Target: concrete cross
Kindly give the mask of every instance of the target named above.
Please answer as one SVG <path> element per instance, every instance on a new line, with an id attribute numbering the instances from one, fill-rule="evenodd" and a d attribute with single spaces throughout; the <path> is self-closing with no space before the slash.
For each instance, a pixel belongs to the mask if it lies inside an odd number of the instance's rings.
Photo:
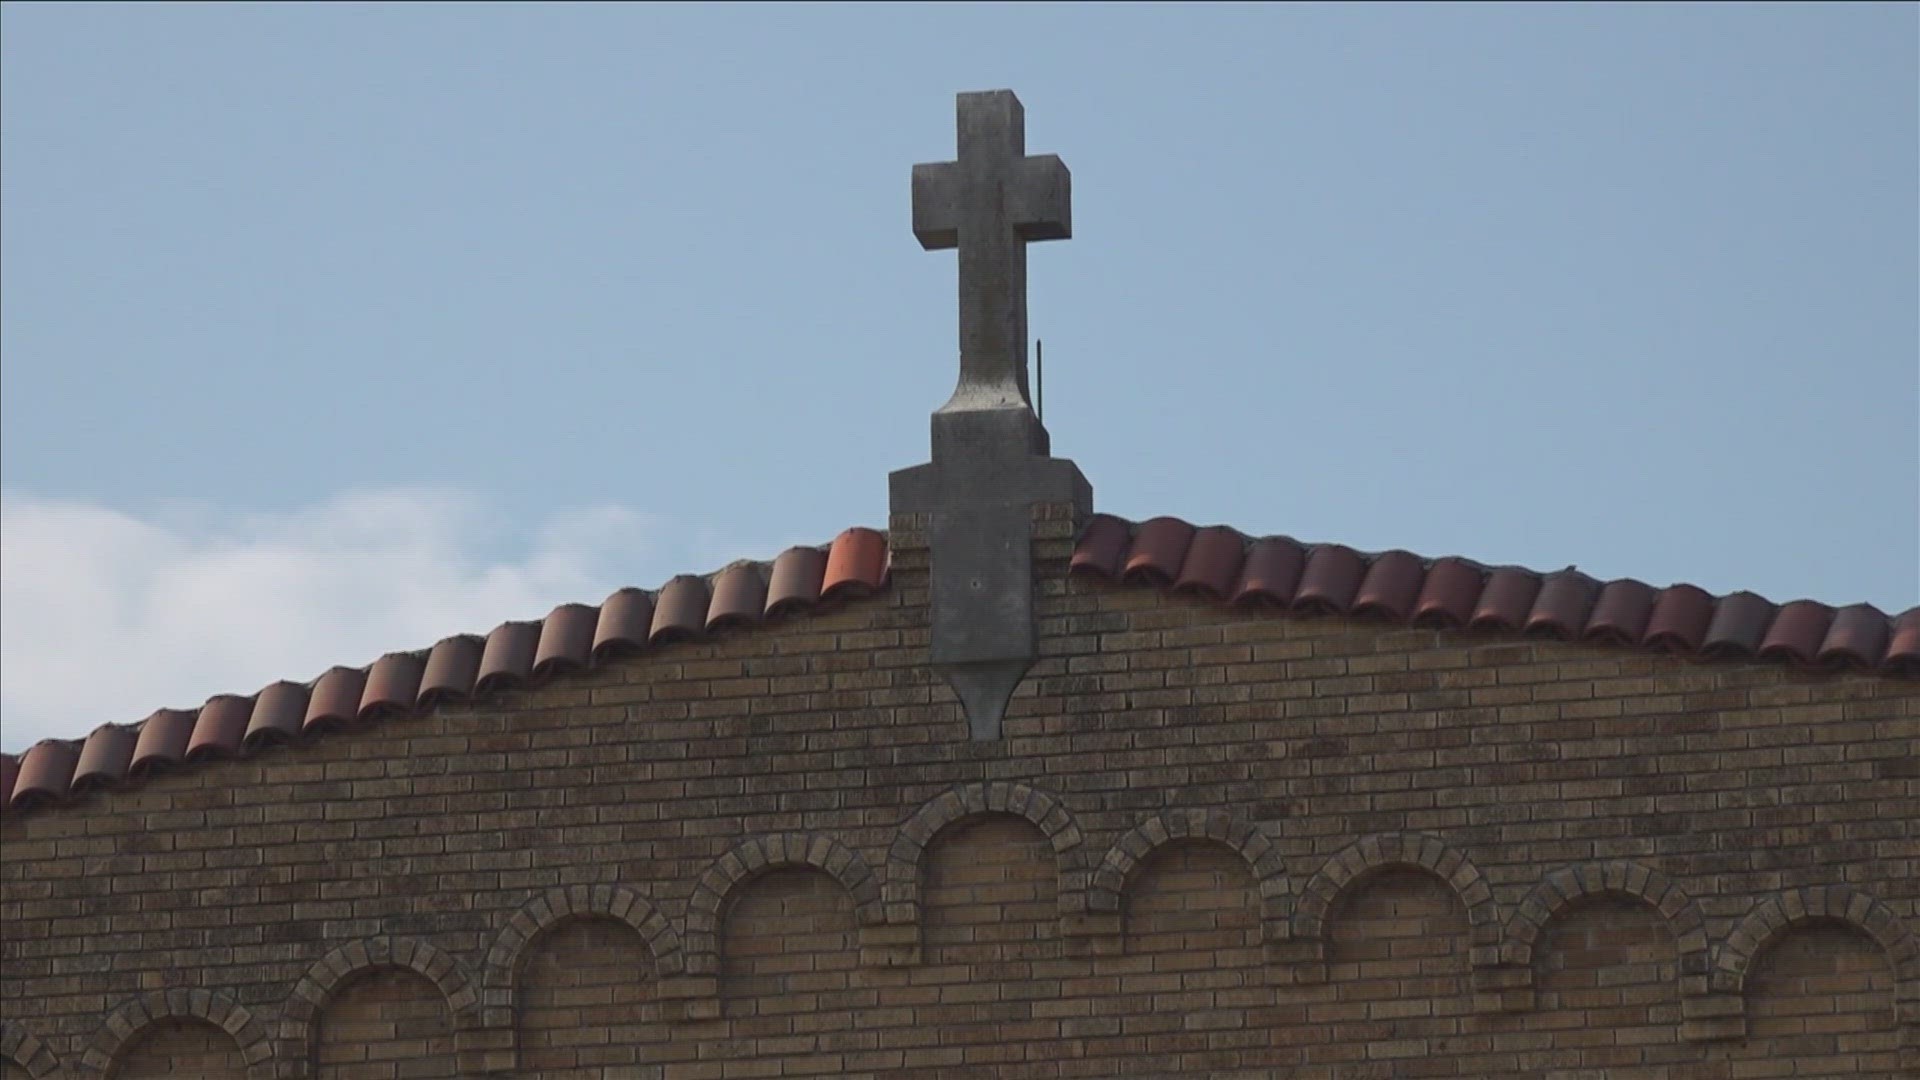
<path id="1" fill-rule="evenodd" d="M 1027 383 L 1026 242 L 1070 238 L 1070 172 L 1057 155 L 1025 155 L 1024 109 L 1009 89 L 957 95 L 957 161 L 914 165 L 912 175 L 913 232 L 926 250 L 958 248 L 961 380 L 945 410 L 1031 406 Z"/>

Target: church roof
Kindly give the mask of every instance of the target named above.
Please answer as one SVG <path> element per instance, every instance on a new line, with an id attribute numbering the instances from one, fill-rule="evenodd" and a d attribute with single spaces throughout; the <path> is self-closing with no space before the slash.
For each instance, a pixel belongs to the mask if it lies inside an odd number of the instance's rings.
<path id="1" fill-rule="evenodd" d="M 1716 596 L 1688 583 L 1659 588 L 1631 579 L 1601 582 L 1573 568 L 1547 573 L 1450 556 L 1430 559 L 1399 550 L 1367 554 L 1336 543 L 1305 544 L 1285 536 L 1252 537 L 1225 526 L 1198 527 L 1172 516 L 1138 522 L 1098 513 L 1082 528 L 1069 571 L 1127 586 L 1156 588 L 1282 616 L 1341 616 L 1428 629 L 1463 629 L 1640 649 L 1705 660 L 1756 660 L 1793 664 L 1821 672 L 1860 670 L 1901 678 L 1920 678 L 1920 605 L 1892 617 L 1866 603 L 1837 608 L 1808 599 L 1777 604 L 1748 591 Z M 769 563 L 739 562 L 708 576 L 680 575 L 655 592 L 621 588 L 599 606 L 563 604 L 541 620 L 504 623 L 487 635 L 457 634 L 421 651 L 391 653 L 363 667 L 334 667 L 309 683 L 277 682 L 250 696 L 220 694 L 194 710 L 161 709 L 138 724 L 104 724 L 84 739 L 44 740 L 17 757 L 0 753 L 0 809 L 29 809 L 171 768 L 242 755 L 272 744 L 310 741 L 342 726 L 415 715 L 492 690 L 537 684 L 610 658 L 653 650 L 719 630 L 783 621 L 837 599 L 870 595 L 886 588 L 889 572 L 886 536 L 877 530 L 851 527 L 825 547 L 794 547 Z"/>
<path id="2" fill-rule="evenodd" d="M 1344 615 L 1432 629 L 1464 628 L 1645 649 L 1706 659 L 1760 659 L 1834 670 L 1857 668 L 1906 678 L 1920 677 L 1920 605 L 1892 617 L 1866 603 L 1839 608 L 1804 598 L 1779 605 L 1745 590 L 1717 597 L 1690 583 L 1658 588 L 1630 578 L 1601 582 L 1571 567 L 1551 573 L 1484 564 L 1460 557 L 1429 559 L 1398 550 L 1368 554 L 1337 544 L 1303 544 L 1286 536 L 1252 537 L 1225 526 L 1199 527 L 1170 516 L 1136 523 L 1108 515 L 1095 515 L 1081 534 L 1070 564 L 1073 571 L 1106 579 L 1302 615 Z"/>
<path id="3" fill-rule="evenodd" d="M 308 683 L 278 681 L 252 695 L 218 694 L 196 709 L 160 709 L 139 723 L 102 725 L 84 739 L 44 739 L 19 756 L 0 754 L 0 809 L 25 809 L 176 767 L 241 755 L 274 744 L 310 741 L 338 728 L 420 713 L 491 690 L 538 684 L 612 657 L 653 650 L 719 630 L 790 619 L 842 598 L 870 595 L 885 588 L 889 572 L 886 536 L 877 530 L 854 527 L 823 547 L 793 547 L 769 563 L 737 562 L 711 575 L 679 575 L 655 592 L 624 587 L 598 606 L 562 604 L 541 620 L 505 622 L 484 637 L 465 633 L 445 638 L 429 649 L 391 653 L 364 667 L 335 666 Z"/>

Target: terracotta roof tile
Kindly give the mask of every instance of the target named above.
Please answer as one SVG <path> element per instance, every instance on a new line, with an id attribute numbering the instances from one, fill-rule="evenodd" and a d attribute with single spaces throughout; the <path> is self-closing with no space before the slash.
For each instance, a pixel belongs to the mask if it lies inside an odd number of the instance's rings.
<path id="1" fill-rule="evenodd" d="M 1583 635 L 1586 639 L 1614 644 L 1633 644 L 1641 639 L 1654 609 L 1656 590 L 1648 584 L 1632 579 L 1620 579 L 1603 585 Z"/>
<path id="2" fill-rule="evenodd" d="M 11 798 L 12 805 L 23 808 L 41 802 L 55 801 L 67 793 L 77 765 L 78 745 L 74 741 L 44 740 L 28 749 L 22 758 Z"/>
<path id="3" fill-rule="evenodd" d="M 1574 569 L 1569 569 L 1545 575 L 1523 630 L 1528 635 L 1570 639 L 1580 634 L 1593 607 L 1599 586 L 1594 579 Z"/>
<path id="4" fill-rule="evenodd" d="M 816 548 L 794 547 L 782 553 L 774 562 L 767 590 L 765 613 L 768 619 L 777 619 L 800 613 L 813 605 L 821 593 L 825 577 L 827 558 L 826 553 Z"/>
<path id="5" fill-rule="evenodd" d="M 1541 577 L 1532 571 L 1514 567 L 1500 567 L 1491 570 L 1468 625 L 1477 629 L 1518 630 L 1524 625 L 1541 587 Z"/>
<path id="6" fill-rule="evenodd" d="M 1716 611 L 1715 598 L 1704 590 L 1692 585 L 1678 584 L 1661 591 L 1655 604 L 1644 634 L 1645 643 L 1655 648 L 1670 652 L 1689 653 L 1702 649 Z"/>
<path id="7" fill-rule="evenodd" d="M 191 762 L 238 753 L 253 711 L 253 698 L 227 694 L 212 698 L 201 708 L 186 750 L 186 759 Z"/>
<path id="8" fill-rule="evenodd" d="M 1240 538 L 1238 578 L 1225 599 L 1262 602 L 1303 614 L 1346 613 L 1433 628 L 1468 627 L 1728 659 L 1755 657 L 1834 667 L 1861 667 L 1885 674 L 1920 678 L 1920 606 L 1891 617 L 1864 603 L 1839 610 L 1805 599 L 1779 606 L 1747 591 L 1716 597 L 1690 584 L 1657 589 L 1629 578 L 1602 584 L 1572 567 L 1546 575 L 1518 567 L 1489 568 L 1459 556 L 1428 561 L 1401 551 L 1367 555 L 1334 543 L 1304 547 L 1289 537 L 1246 538 L 1224 526 L 1197 530 L 1178 518 L 1160 517 L 1136 525 L 1110 515 L 1095 515 L 1081 533 L 1069 566 L 1079 575 L 1217 597 L 1218 568 L 1236 561 L 1224 546 L 1228 537 Z"/>
<path id="9" fill-rule="evenodd" d="M 1175 591 L 1207 596 L 1221 601 L 1230 598 L 1242 564 L 1246 541 L 1236 530 L 1219 526 L 1203 528 L 1195 533 L 1183 559 L 1178 577 L 1174 584 Z"/>
<path id="10" fill-rule="evenodd" d="M 303 734 L 325 731 L 348 724 L 357 719 L 367 676 L 366 669 L 336 666 L 321 675 L 313 689 L 302 727 Z"/>
<path id="11" fill-rule="evenodd" d="M 680 575 L 668 582 L 656 599 L 650 643 L 659 644 L 696 637 L 703 631 L 711 598 L 706 581 L 695 575 Z"/>
<path id="12" fill-rule="evenodd" d="M 842 532 L 830 546 L 821 591 L 821 598 L 836 599 L 870 595 L 884 588 L 888 579 L 889 551 L 885 534 L 873 529 L 854 527 Z"/>
<path id="13" fill-rule="evenodd" d="M 137 728 L 130 725 L 105 724 L 96 729 L 86 740 L 80 752 L 71 782 L 73 791 L 82 792 L 92 787 L 114 782 L 125 776 L 131 762 L 138 733 Z"/>
<path id="14" fill-rule="evenodd" d="M 763 619 L 766 605 L 767 585 L 759 564 L 744 562 L 728 566 L 715 579 L 711 601 L 707 611 L 705 629 L 712 631 L 727 627 L 753 626 Z"/>
<path id="15" fill-rule="evenodd" d="M 1108 515 L 1096 514 L 1087 523 L 1070 561 L 1070 571 L 1090 571 L 1108 578 L 1117 578 L 1131 541 L 1131 526 L 1125 520 Z"/>
<path id="16" fill-rule="evenodd" d="M 1817 657 L 1819 662 L 1830 665 L 1867 667 L 1875 665 L 1885 656 L 1890 633 L 1889 618 L 1871 604 L 1856 604 L 1836 612 Z"/>
<path id="17" fill-rule="evenodd" d="M 369 721 L 411 711 L 417 698 L 422 674 L 422 658 L 410 653 L 389 653 L 377 660 L 368 675 L 357 714 L 358 720 Z"/>
<path id="18" fill-rule="evenodd" d="M 186 760 L 186 750 L 198 711 L 169 709 L 160 709 L 142 722 L 133 757 L 129 766 L 129 775 L 141 775 L 177 766 Z"/>
<path id="19" fill-rule="evenodd" d="M 1235 602 L 1260 601 L 1283 606 L 1291 604 L 1297 590 L 1306 561 L 1306 552 L 1303 546 L 1287 537 L 1272 537 L 1253 541 L 1247 552 L 1233 598 Z"/>
<path id="20" fill-rule="evenodd" d="M 1415 625 L 1436 628 L 1453 628 L 1465 626 L 1473 616 L 1475 603 L 1484 585 L 1486 574 L 1479 566 L 1459 557 L 1448 557 L 1436 561 L 1427 572 L 1414 608 L 1412 621 Z"/>
<path id="21" fill-rule="evenodd" d="M 540 625 L 537 621 L 507 621 L 488 634 L 483 649 L 477 684 L 477 689 L 484 690 L 520 685 L 530 678 L 538 645 Z"/>
<path id="22" fill-rule="evenodd" d="M 1358 552 L 1339 544 L 1318 544 L 1309 550 L 1304 571 L 1293 604 L 1295 610 L 1306 614 L 1335 615 L 1347 613 L 1366 569 L 1366 562 Z"/>
<path id="23" fill-rule="evenodd" d="M 644 590 L 628 587 L 613 593 L 601 607 L 594 638 L 593 654 L 597 660 L 613 655 L 636 652 L 645 648 L 650 637 L 654 609 L 652 596 Z"/>
<path id="24" fill-rule="evenodd" d="M 1177 518 L 1161 517 L 1143 523 L 1134 537 L 1132 546 L 1125 560 L 1122 573 L 1123 579 L 1130 583 L 1166 586 L 1176 579 L 1195 531 L 1193 526 Z"/>
<path id="25" fill-rule="evenodd" d="M 1889 642 L 1886 660 L 1888 667 L 1910 677 L 1920 677 L 1920 606 L 1907 611 L 1895 620 Z"/>
<path id="26" fill-rule="evenodd" d="M 1711 657 L 1733 659 L 1756 655 L 1768 628 L 1775 618 L 1776 606 L 1757 594 L 1742 591 L 1719 598 L 1701 646 L 1702 652 Z"/>
<path id="27" fill-rule="evenodd" d="M 672 580 L 657 595 L 635 587 L 617 590 L 597 609 L 587 604 L 562 604 L 541 621 L 509 621 L 484 638 L 469 633 L 447 637 L 428 649 L 387 654 L 366 667 L 335 666 L 310 683 L 275 682 L 253 696 L 218 694 L 197 710 L 160 709 L 136 725 L 105 724 L 81 740 L 44 740 L 20 756 L 0 754 L 0 811 L 54 802 L 126 779 L 211 758 L 248 753 L 278 743 L 302 744 L 359 721 L 416 714 L 485 691 L 552 677 L 615 655 L 638 652 L 673 641 L 797 615 L 824 603 L 869 595 L 888 587 L 889 552 L 884 532 L 852 527 L 821 548 L 791 548 L 772 564 L 737 562 L 709 579 L 686 574 Z"/>
<path id="28" fill-rule="evenodd" d="M 589 663 L 599 616 L 598 608 L 580 603 L 570 603 L 556 606 L 542 622 L 532 668 L 532 677 L 537 680 L 545 680 L 563 672 L 584 669 Z"/>
<path id="29" fill-rule="evenodd" d="M 307 686 L 289 681 L 279 681 L 263 689 L 257 697 L 243 742 L 245 746 L 252 747 L 288 742 L 298 737 L 309 705 L 310 691 Z"/>
<path id="30" fill-rule="evenodd" d="M 1796 600 L 1781 607 L 1768 628 L 1759 651 L 1760 656 L 1775 659 L 1786 659 L 1804 663 L 1812 662 L 1820 649 L 1833 618 L 1833 610 L 1824 604 L 1809 600 Z"/>
<path id="31" fill-rule="evenodd" d="M 430 650 L 422 677 L 417 704 L 419 708 L 430 709 L 443 702 L 460 701 L 468 697 L 477 682 L 484 641 L 477 635 L 464 634 L 445 637 Z"/>
<path id="32" fill-rule="evenodd" d="M 1381 618 L 1396 621 L 1405 620 L 1411 615 L 1423 582 L 1425 572 L 1420 560 L 1409 552 L 1396 550 L 1377 555 L 1367 570 L 1353 604 L 1353 614 L 1358 617 Z"/>

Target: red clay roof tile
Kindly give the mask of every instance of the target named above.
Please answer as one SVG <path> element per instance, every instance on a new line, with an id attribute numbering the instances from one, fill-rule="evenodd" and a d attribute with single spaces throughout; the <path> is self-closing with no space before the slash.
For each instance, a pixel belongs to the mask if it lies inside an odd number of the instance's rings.
<path id="1" fill-rule="evenodd" d="M 508 621 L 495 628 L 486 638 L 476 688 L 483 690 L 522 684 L 530 678 L 538 645 L 540 625 L 537 621 Z"/>
<path id="2" fill-rule="evenodd" d="M 1306 561 L 1306 552 L 1303 546 L 1287 537 L 1270 537 L 1253 541 L 1247 552 L 1233 596 L 1234 602 L 1258 601 L 1284 606 L 1292 604 Z"/>
<path id="3" fill-rule="evenodd" d="M 1797 600 L 1780 607 L 1767 631 L 1759 651 L 1760 656 L 1775 659 L 1787 659 L 1803 663 L 1811 663 L 1820 649 L 1833 618 L 1833 610 L 1826 605 L 1812 600 Z"/>
<path id="4" fill-rule="evenodd" d="M 1108 578 L 1117 578 L 1120 574 L 1121 566 L 1131 541 L 1131 526 L 1126 520 L 1104 514 L 1094 514 L 1086 525 L 1070 560 L 1070 572 L 1090 571 Z"/>
<path id="5" fill-rule="evenodd" d="M 759 564 L 742 561 L 727 567 L 716 577 L 704 628 L 710 632 L 727 627 L 742 627 L 757 624 L 764 617 L 767 589 Z"/>
<path id="6" fill-rule="evenodd" d="M 388 653 L 375 662 L 368 675 L 357 714 L 359 721 L 370 721 L 411 711 L 418 695 L 422 672 L 422 658 L 410 653 Z"/>
<path id="7" fill-rule="evenodd" d="M 824 581 L 827 561 L 826 553 L 817 548 L 793 547 L 780 554 L 774 562 L 767 590 L 765 616 L 769 619 L 777 619 L 800 613 L 813 605 L 820 596 Z"/>
<path id="8" fill-rule="evenodd" d="M 1608 583 L 1602 587 L 1583 636 L 1588 640 L 1624 645 L 1638 643 L 1645 630 L 1654 607 L 1656 592 L 1651 585 L 1632 579 L 1620 579 Z"/>
<path id="9" fill-rule="evenodd" d="M 1586 623 L 1599 588 L 1597 580 L 1571 568 L 1546 575 L 1523 630 L 1527 635 L 1571 639 L 1578 637 Z"/>
<path id="10" fill-rule="evenodd" d="M 1714 596 L 1695 586 L 1680 583 L 1661 591 L 1655 604 L 1642 640 L 1649 646 L 1666 652 L 1691 653 L 1702 648 L 1716 609 Z"/>
<path id="11" fill-rule="evenodd" d="M 1177 518 L 1159 517 L 1140 524 L 1124 564 L 1122 573 L 1123 579 L 1130 583 L 1165 587 L 1176 579 L 1195 531 L 1193 526 Z"/>
<path id="12" fill-rule="evenodd" d="M 656 599 L 650 642 L 656 645 L 696 637 L 703 631 L 711 597 L 705 579 L 692 575 L 680 575 L 668 582 Z"/>
<path id="13" fill-rule="evenodd" d="M 429 654 L 422 677 L 416 707 L 430 709 L 443 702 L 464 700 L 470 695 L 477 681 L 484 642 L 478 635 L 463 634 L 446 637 L 434 645 Z"/>
<path id="14" fill-rule="evenodd" d="M 1869 604 L 1855 604 L 1836 612 L 1816 659 L 1826 665 L 1868 667 L 1876 664 L 1885 656 L 1890 629 L 1888 616 Z"/>
<path id="15" fill-rule="evenodd" d="M 1742 591 L 1721 597 L 1718 601 L 1702 642 L 1701 651 L 1709 657 L 1728 659 L 1749 657 L 1757 654 L 1765 634 L 1775 615 L 1775 605 L 1757 594 Z"/>
<path id="16" fill-rule="evenodd" d="M 199 712 L 186 752 L 187 761 L 197 761 L 211 757 L 232 755 L 238 752 L 253 711 L 254 698 L 235 695 L 219 695 L 206 703 Z"/>
<path id="17" fill-rule="evenodd" d="M 598 608 L 580 603 L 569 603 L 556 606 L 542 622 L 532 669 L 533 679 L 544 681 L 564 671 L 579 670 L 588 666 L 599 617 Z"/>
<path id="18" fill-rule="evenodd" d="M 1199 530 L 1195 533 L 1183 559 L 1174 587 L 1175 591 L 1224 600 L 1232 596 L 1233 588 L 1241 567 L 1247 540 L 1235 530 L 1220 525 Z"/>
<path id="19" fill-rule="evenodd" d="M 125 776 L 131 762 L 137 737 L 137 729 L 129 725 L 106 724 L 96 729 L 86 740 L 80 752 L 71 783 L 74 792 L 79 793 L 95 786 L 114 782 Z"/>
<path id="20" fill-rule="evenodd" d="M 1883 674 L 1920 677 L 1920 606 L 1890 618 L 1870 605 L 1855 605 L 1838 612 L 1806 599 L 1779 607 L 1747 591 L 1716 598 L 1693 585 L 1679 584 L 1658 591 L 1631 579 L 1601 584 L 1572 567 L 1546 576 L 1518 567 L 1487 568 L 1458 556 L 1427 562 L 1399 550 L 1370 556 L 1332 543 L 1305 549 L 1289 537 L 1245 538 L 1242 562 L 1231 601 L 1262 601 L 1301 613 L 1353 612 L 1436 629 L 1465 625 L 1474 630 L 1521 632 L 1726 659 L 1744 657 L 1866 667 Z M 1069 565 L 1077 575 L 1212 594 L 1202 574 L 1184 569 L 1189 560 L 1208 567 L 1231 556 L 1215 549 L 1195 555 L 1192 547 L 1238 533 L 1219 527 L 1197 530 L 1176 518 L 1157 518 L 1135 525 L 1111 515 L 1095 515 L 1083 530 Z"/>
<path id="21" fill-rule="evenodd" d="M 244 746 L 250 747 L 291 741 L 299 736 L 309 703 L 310 693 L 307 686 L 289 681 L 279 681 L 263 689 L 257 697 L 243 742 Z"/>
<path id="22" fill-rule="evenodd" d="M 1337 544 L 1318 544 L 1309 550 L 1301 581 L 1293 602 L 1294 609 L 1305 614 L 1330 615 L 1346 614 L 1367 568 L 1365 560 L 1353 549 Z"/>
<path id="23" fill-rule="evenodd" d="M 78 759 L 78 746 L 74 741 L 44 740 L 28 749 L 22 758 L 11 798 L 13 805 L 23 809 L 43 801 L 55 801 L 68 793 Z"/>
<path id="24" fill-rule="evenodd" d="M 854 526 L 842 532 L 830 546 L 821 592 L 821 598 L 837 599 L 870 595 L 884 588 L 888 579 L 889 553 L 886 535 L 876 530 Z"/>
<path id="25" fill-rule="evenodd" d="M 1920 607 L 1915 607 L 1905 612 L 1895 620 L 1890 637 L 1885 663 L 1890 668 L 1910 677 L 1920 676 Z"/>
<path id="26" fill-rule="evenodd" d="M 1436 561 L 1427 573 L 1413 612 L 1412 622 L 1417 626 L 1437 628 L 1453 628 L 1465 626 L 1473 616 L 1475 603 L 1485 582 L 1485 572 L 1475 564 L 1457 557 L 1447 557 Z"/>
<path id="27" fill-rule="evenodd" d="M 668 583 L 666 601 L 637 587 L 617 590 L 597 609 L 585 604 L 562 604 L 540 622 L 508 622 L 485 638 L 465 633 L 444 638 L 429 650 L 388 654 L 366 668 L 332 667 L 311 684 L 276 682 L 253 697 L 218 695 L 197 710 L 159 710 L 136 726 L 106 724 L 82 740 L 48 740 L 20 756 L 0 754 L 0 809 L 30 806 L 206 757 L 245 752 L 270 743 L 320 736 L 330 729 L 373 717 L 424 712 L 483 690 L 559 674 L 568 669 L 737 622 L 752 623 L 883 590 L 888 583 L 889 555 L 885 533 L 852 527 L 822 548 L 791 548 L 773 564 L 735 563 L 710 580 L 688 575 Z"/>
<path id="28" fill-rule="evenodd" d="M 1541 587 L 1541 576 L 1532 571 L 1514 567 L 1499 567 L 1491 570 L 1468 625 L 1477 629 L 1518 630 L 1524 625 Z"/>
<path id="29" fill-rule="evenodd" d="M 1398 621 L 1407 619 L 1412 612 L 1422 585 L 1425 572 L 1420 560 L 1409 552 L 1397 550 L 1386 552 L 1374 558 L 1366 572 L 1354 601 L 1352 613 L 1357 617 L 1376 618 Z"/>
<path id="30" fill-rule="evenodd" d="M 313 689 L 302 727 L 303 733 L 317 733 L 350 724 L 357 719 L 367 676 L 367 669 L 335 666 L 320 676 Z"/>
<path id="31" fill-rule="evenodd" d="M 134 754 L 129 766 L 129 775 L 140 775 L 176 766 L 185 761 L 186 750 L 197 716 L 197 711 L 169 709 L 160 709 L 141 723 Z"/>
<path id="32" fill-rule="evenodd" d="M 596 659 L 643 650 L 649 641 L 654 611 L 652 596 L 645 590 L 630 587 L 614 592 L 601 606 L 594 639 L 593 654 Z"/>

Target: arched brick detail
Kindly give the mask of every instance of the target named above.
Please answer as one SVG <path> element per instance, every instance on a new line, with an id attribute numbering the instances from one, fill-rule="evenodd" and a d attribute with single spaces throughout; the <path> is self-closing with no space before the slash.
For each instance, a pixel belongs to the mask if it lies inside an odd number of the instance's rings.
<path id="1" fill-rule="evenodd" d="M 811 866 L 832 876 L 853 897 L 857 922 L 864 929 L 882 923 L 882 906 L 879 880 L 859 853 L 824 834 L 783 833 L 749 839 L 720 857 L 698 880 L 687 909 L 683 969 L 688 976 L 711 977 L 718 975 L 718 930 L 720 910 L 727 896 L 739 886 L 769 871 L 785 867 Z"/>
<path id="2" fill-rule="evenodd" d="M 399 968 L 413 971 L 433 983 L 447 1001 L 455 1029 L 456 1046 L 465 1049 L 470 1040 L 462 1036 L 481 1028 L 480 998 L 470 979 L 453 956 L 424 941 L 406 937 L 384 935 L 338 947 L 313 965 L 296 985 L 283 1010 L 280 1035 L 282 1064 L 277 1076 L 305 1076 L 313 1054 L 316 1017 L 344 984 L 363 972 L 385 968 Z"/>
<path id="3" fill-rule="evenodd" d="M 1682 993 L 1691 997 L 1707 993 L 1711 963 L 1703 916 L 1691 898 L 1667 874 L 1628 861 L 1612 860 L 1561 868 L 1542 879 L 1507 919 L 1500 945 L 1499 963 L 1519 969 L 1514 985 L 1531 986 L 1534 948 L 1546 925 L 1567 907 L 1583 897 L 1598 895 L 1624 895 L 1644 902 L 1664 917 L 1675 937 Z"/>
<path id="4" fill-rule="evenodd" d="M 1328 859 L 1302 889 L 1296 901 L 1291 927 L 1296 957 L 1318 963 L 1325 960 L 1325 923 L 1335 901 L 1350 884 L 1376 870 L 1398 866 L 1425 870 L 1447 884 L 1459 896 L 1466 910 L 1470 929 L 1470 963 L 1473 968 L 1491 967 L 1498 961 L 1500 921 L 1491 890 L 1483 875 L 1466 856 L 1437 838 L 1421 834 L 1377 834 L 1363 838 Z"/>
<path id="5" fill-rule="evenodd" d="M 945 828 L 969 818 L 989 814 L 1008 814 L 1026 819 L 1044 835 L 1055 852 L 1060 874 L 1058 896 L 1063 914 L 1084 909 L 1087 875 L 1079 860 L 1084 836 L 1070 811 L 1058 797 L 1022 782 L 988 782 L 956 786 L 927 801 L 901 825 L 888 852 L 883 892 L 887 922 L 902 925 L 918 925 L 920 918 L 922 863 L 927 845 Z"/>
<path id="6" fill-rule="evenodd" d="M 1833 921 L 1849 924 L 1864 932 L 1886 951 L 1894 971 L 1896 1018 L 1900 1028 L 1903 1053 L 1920 1064 L 1920 939 L 1896 913 L 1874 897 L 1843 884 L 1820 887 L 1803 887 L 1782 892 L 1759 901 L 1720 944 L 1715 954 L 1711 980 L 1713 993 L 1727 1001 L 1728 1012 L 1744 1006 L 1745 979 L 1753 961 L 1773 938 L 1790 927 L 1810 922 Z M 1743 1033 L 1744 1025 L 1736 1021 L 1727 1031 L 1731 1034 Z"/>
<path id="7" fill-rule="evenodd" d="M 1166 811 L 1145 819 L 1117 840 L 1094 869 L 1087 892 L 1087 910 L 1097 913 L 1118 913 L 1127 882 L 1137 866 L 1163 845 L 1187 839 L 1212 841 L 1233 850 L 1248 864 L 1260 892 L 1266 940 L 1273 941 L 1287 935 L 1287 881 L 1283 861 L 1277 846 L 1253 824 L 1227 812 L 1194 809 Z"/>
<path id="8" fill-rule="evenodd" d="M 34 1080 L 56 1076 L 60 1069 L 60 1063 L 57 1057 L 45 1043 L 16 1022 L 9 1020 L 0 1020 L 0 1059 L 6 1059 L 23 1069 Z"/>
<path id="9" fill-rule="evenodd" d="M 511 1028 L 517 1002 L 517 976 L 526 951 L 547 930 L 571 918 L 587 917 L 610 918 L 631 927 L 645 940 L 654 959 L 656 976 L 664 979 L 682 974 L 685 957 L 678 931 L 645 899 L 625 887 L 605 884 L 552 888 L 530 899 L 509 920 L 496 937 L 486 957 L 481 976 L 482 1024 L 490 1028 Z"/>
<path id="10" fill-rule="evenodd" d="M 1920 1002 L 1920 940 L 1889 907 L 1869 895 L 1844 885 L 1805 887 L 1776 894 L 1757 903 L 1719 946 L 1711 976 L 1715 992 L 1744 994 L 1744 980 L 1754 958 L 1780 931 L 1807 922 L 1829 920 L 1851 924 L 1866 933 L 1887 952 L 1894 969 L 1897 999 L 1903 1004 L 1903 1015 Z"/>
<path id="11" fill-rule="evenodd" d="M 152 1023 L 169 1018 L 195 1018 L 227 1032 L 240 1050 L 250 1077 L 260 1080 L 273 1076 L 272 1043 L 266 1027 L 245 1007 L 221 991 L 183 988 L 145 993 L 120 1004 L 91 1038 L 77 1068 L 82 1076 L 105 1076 L 133 1040 Z"/>

